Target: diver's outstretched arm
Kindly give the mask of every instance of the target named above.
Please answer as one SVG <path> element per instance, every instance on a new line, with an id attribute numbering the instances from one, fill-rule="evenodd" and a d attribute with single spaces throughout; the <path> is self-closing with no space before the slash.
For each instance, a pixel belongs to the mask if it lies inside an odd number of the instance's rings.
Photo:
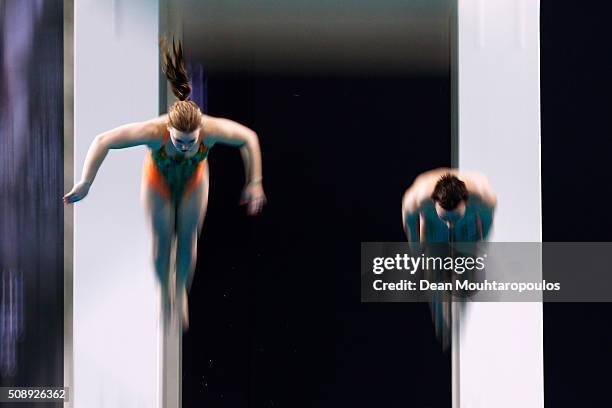
<path id="1" fill-rule="evenodd" d="M 266 202 L 266 198 L 263 190 L 262 181 L 262 162 L 261 153 L 258 136 L 254 131 L 243 125 L 234 121 L 228 119 L 202 115 L 202 127 L 204 131 L 205 138 L 203 142 L 208 145 L 211 145 L 218 142 L 224 144 L 241 147 L 240 148 L 245 168 L 246 184 L 242 194 L 241 204 L 248 204 L 248 214 L 253 215 L 259 213 Z"/>
<path id="2" fill-rule="evenodd" d="M 110 149 L 119 149 L 153 143 L 156 139 L 156 133 L 158 127 L 154 121 L 127 124 L 100 134 L 95 137 L 88 150 L 85 160 L 80 181 L 75 184 L 71 191 L 66 194 L 63 198 L 65 204 L 73 203 L 83 199 L 88 193 L 91 185 L 101 165 Z"/>

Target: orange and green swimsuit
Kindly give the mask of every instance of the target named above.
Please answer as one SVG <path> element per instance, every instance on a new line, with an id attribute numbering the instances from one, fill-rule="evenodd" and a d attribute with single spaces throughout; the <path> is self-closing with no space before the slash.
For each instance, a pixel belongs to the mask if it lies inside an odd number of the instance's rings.
<path id="1" fill-rule="evenodd" d="M 146 155 L 143 174 L 143 182 L 145 182 L 154 189 L 169 202 L 178 203 L 181 198 L 185 197 L 192 192 L 201 180 L 205 169 L 209 149 L 200 139 L 200 145 L 197 153 L 188 158 L 170 157 L 167 153 L 165 148 L 169 134 L 169 129 L 166 129 L 163 142 L 161 147 L 155 151 L 151 150 Z M 197 137 L 201 138 L 201 134 Z"/>

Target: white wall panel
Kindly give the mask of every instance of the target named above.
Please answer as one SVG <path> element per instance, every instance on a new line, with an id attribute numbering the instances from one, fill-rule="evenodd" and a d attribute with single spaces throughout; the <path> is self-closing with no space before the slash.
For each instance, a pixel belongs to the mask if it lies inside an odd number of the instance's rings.
<path id="1" fill-rule="evenodd" d="M 458 114 L 458 159 L 460 168 L 480 171 L 488 176 L 498 195 L 498 207 L 490 241 L 509 242 L 541 242 L 540 119 L 539 60 L 539 0 L 458 0 L 457 32 Z M 460 320 L 455 363 L 456 406 L 463 408 L 543 408 L 543 336 L 541 303 L 471 303 Z"/>
<path id="2" fill-rule="evenodd" d="M 150 237 L 140 199 L 140 179 L 145 147 L 110 151 L 95 180 L 88 197 L 75 205 L 74 244 L 74 407 L 79 408 L 116 407 L 159 407 L 159 354 L 158 295 L 150 254 Z M 74 14 L 74 75 L 74 145 L 75 181 L 79 179 L 87 150 L 97 134 L 122 124 L 152 118 L 158 114 L 158 0 L 76 0 Z"/>

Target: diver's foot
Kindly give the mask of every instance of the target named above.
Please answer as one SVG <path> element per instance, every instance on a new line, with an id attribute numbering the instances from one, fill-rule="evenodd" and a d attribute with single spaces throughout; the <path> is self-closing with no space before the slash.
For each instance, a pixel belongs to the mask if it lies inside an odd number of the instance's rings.
<path id="1" fill-rule="evenodd" d="M 170 299 L 167 294 L 162 291 L 161 298 L 161 308 L 162 318 L 164 325 L 164 327 L 169 327 L 169 325 L 171 321 L 171 308 Z"/>
<path id="2" fill-rule="evenodd" d="M 162 301 L 163 305 L 164 327 L 172 332 L 176 331 L 177 327 L 179 323 L 179 319 L 176 302 L 176 296 L 172 294 L 172 290 L 170 293 L 163 297 Z"/>
<path id="3" fill-rule="evenodd" d="M 189 320 L 188 299 L 185 287 L 183 288 L 182 301 L 182 315 L 183 331 L 187 331 L 189 328 Z"/>
<path id="4" fill-rule="evenodd" d="M 169 311 L 171 316 L 174 316 L 176 313 L 176 295 L 172 293 L 174 292 L 172 291 L 170 291 L 169 300 Z"/>

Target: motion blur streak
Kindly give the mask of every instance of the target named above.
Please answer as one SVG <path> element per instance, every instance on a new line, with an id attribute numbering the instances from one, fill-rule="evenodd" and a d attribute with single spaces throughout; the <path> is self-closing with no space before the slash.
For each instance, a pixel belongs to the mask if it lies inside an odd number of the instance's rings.
<path id="1" fill-rule="evenodd" d="M 0 386 L 17 385 L 62 385 L 63 343 L 62 334 L 63 292 L 62 286 L 63 232 L 62 204 L 61 199 L 63 188 L 63 143 L 62 0 L 1 0 L 0 5 Z"/>
<path id="2" fill-rule="evenodd" d="M 16 343 L 21 337 L 23 333 L 23 283 L 21 274 L 17 271 L 9 269 L 0 274 L 0 331 L 1 335 L 0 340 L 0 373 L 3 377 L 15 375 L 16 370 Z"/>

